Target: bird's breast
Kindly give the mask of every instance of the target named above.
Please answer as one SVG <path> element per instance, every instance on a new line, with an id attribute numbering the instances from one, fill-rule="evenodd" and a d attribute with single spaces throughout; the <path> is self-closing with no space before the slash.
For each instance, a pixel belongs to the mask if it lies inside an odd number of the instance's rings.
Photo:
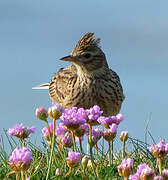
<path id="1" fill-rule="evenodd" d="M 82 77 L 78 77 L 73 85 L 71 95 L 67 97 L 65 103 L 62 105 L 67 108 L 72 108 L 73 106 L 80 107 L 87 109 L 93 106 L 94 105 L 99 105 L 102 110 L 104 111 L 104 115 L 113 115 L 118 113 L 121 107 L 122 101 L 122 97 L 120 99 L 120 96 L 122 96 L 122 90 L 120 83 L 114 80 L 108 79 L 105 77 L 100 77 L 92 78 L 94 77 L 80 76 Z"/>

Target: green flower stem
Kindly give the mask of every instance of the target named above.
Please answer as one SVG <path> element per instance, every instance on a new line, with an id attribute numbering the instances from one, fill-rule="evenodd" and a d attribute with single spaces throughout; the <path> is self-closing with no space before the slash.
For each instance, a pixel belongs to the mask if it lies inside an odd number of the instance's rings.
<path id="1" fill-rule="evenodd" d="M 122 159 L 126 158 L 125 157 L 125 141 L 123 141 L 122 152 Z"/>
<path id="2" fill-rule="evenodd" d="M 125 176 L 124 179 L 125 180 L 129 180 L 129 178 Z"/>
<path id="3" fill-rule="evenodd" d="M 110 167 L 112 164 L 112 157 L 111 146 L 111 142 L 110 141 L 108 142 L 109 146 L 109 157 Z"/>
<path id="4" fill-rule="evenodd" d="M 103 137 L 102 139 L 102 158 L 104 155 L 104 146 L 105 142 L 104 144 L 105 141 Z M 104 131 L 104 125 L 103 127 L 103 133 Z"/>
<path id="5" fill-rule="evenodd" d="M 86 172 L 87 164 L 86 166 L 81 163 L 80 167 L 81 165 L 81 175 L 83 175 L 84 179 L 85 180 L 87 180 Z"/>
<path id="6" fill-rule="evenodd" d="M 19 180 L 19 174 L 20 173 L 16 172 L 16 180 Z"/>
<path id="7" fill-rule="evenodd" d="M 80 150 L 82 154 L 84 154 L 82 146 L 82 142 L 81 137 L 78 137 L 79 139 Z"/>
<path id="8" fill-rule="evenodd" d="M 92 127 L 93 126 L 89 125 L 89 137 L 90 135 L 89 141 L 90 146 L 92 143 Z"/>
<path id="9" fill-rule="evenodd" d="M 97 175 L 95 169 L 94 159 L 93 158 L 92 149 L 91 144 L 89 147 L 91 160 L 93 171 L 96 178 L 97 180 Z"/>
<path id="10" fill-rule="evenodd" d="M 95 146 L 96 152 L 97 157 L 98 155 L 98 147 L 97 142 Z"/>
<path id="11" fill-rule="evenodd" d="M 25 171 L 25 176 L 27 180 L 28 178 L 28 173 L 26 169 Z"/>
<path id="12" fill-rule="evenodd" d="M 66 174 L 65 177 L 69 176 L 70 175 L 72 171 L 72 167 L 71 166 L 69 170 Z"/>
<path id="13" fill-rule="evenodd" d="M 53 135 L 52 139 L 51 152 L 50 156 L 48 169 L 47 173 L 46 180 L 48 180 L 51 168 L 52 161 L 53 151 L 54 153 L 55 139 L 55 127 L 56 119 L 53 119 Z"/>
<path id="14" fill-rule="evenodd" d="M 90 155 L 92 166 L 93 171 L 96 179 L 97 179 L 97 175 L 95 170 L 96 168 L 94 163 L 94 159 L 92 151 L 93 145 L 93 144 L 92 140 L 93 142 L 92 137 L 92 127 L 89 123 L 89 137 L 90 135 L 89 142 L 89 147 Z"/>
<path id="15" fill-rule="evenodd" d="M 63 161 L 64 159 L 64 155 L 61 148 L 59 143 L 57 142 L 56 141 L 57 145 L 58 151 L 59 152 L 62 159 Z"/>
<path id="16" fill-rule="evenodd" d="M 162 159 L 161 158 L 157 158 L 158 162 L 159 172 L 161 176 L 162 173 Z"/>
<path id="17" fill-rule="evenodd" d="M 52 138 L 51 140 L 51 134 L 49 125 L 47 120 L 46 118 L 45 122 L 48 130 L 50 142 L 51 142 Z"/>
<path id="18" fill-rule="evenodd" d="M 87 171 L 83 169 L 83 174 L 84 180 L 87 180 L 86 172 Z"/>
<path id="19" fill-rule="evenodd" d="M 112 164 L 113 166 L 113 146 L 114 140 L 113 139 L 111 145 L 111 149 L 112 155 L 111 153 Z"/>
<path id="20" fill-rule="evenodd" d="M 25 147 L 26 146 L 26 142 L 25 139 L 22 139 L 22 146 Z"/>
<path id="21" fill-rule="evenodd" d="M 21 171 L 21 179 L 24 180 L 24 171 Z"/>
<path id="22" fill-rule="evenodd" d="M 73 143 L 74 147 L 73 145 L 73 151 L 75 148 L 75 152 L 77 152 L 77 149 L 75 140 L 75 136 L 73 131 L 71 131 Z"/>

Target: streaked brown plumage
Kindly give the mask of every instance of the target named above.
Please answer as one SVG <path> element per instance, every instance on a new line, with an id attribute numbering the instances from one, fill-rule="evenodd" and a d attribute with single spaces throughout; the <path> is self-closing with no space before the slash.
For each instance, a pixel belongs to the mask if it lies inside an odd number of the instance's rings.
<path id="1" fill-rule="evenodd" d="M 94 105 L 99 105 L 103 111 L 105 115 L 109 116 L 110 115 L 114 115 L 119 113 L 124 97 L 123 90 L 120 81 L 119 77 L 113 70 L 109 69 L 105 56 L 103 52 L 99 46 L 100 39 L 95 39 L 93 33 L 87 33 L 81 38 L 76 46 L 70 55 L 60 59 L 74 63 L 73 64 L 61 70 L 54 75 L 50 83 L 45 84 L 40 87 L 49 86 L 49 93 L 52 100 L 56 103 L 65 108 L 70 108 L 74 106 L 86 108 L 90 108 Z"/>

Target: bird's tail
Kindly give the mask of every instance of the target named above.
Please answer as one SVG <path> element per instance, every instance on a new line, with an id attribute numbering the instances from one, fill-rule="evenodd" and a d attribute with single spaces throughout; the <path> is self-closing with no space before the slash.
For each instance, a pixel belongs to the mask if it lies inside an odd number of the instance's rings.
<path id="1" fill-rule="evenodd" d="M 34 89 L 49 89 L 49 83 L 45 83 L 43 84 L 42 84 L 38 86 L 31 88 Z"/>

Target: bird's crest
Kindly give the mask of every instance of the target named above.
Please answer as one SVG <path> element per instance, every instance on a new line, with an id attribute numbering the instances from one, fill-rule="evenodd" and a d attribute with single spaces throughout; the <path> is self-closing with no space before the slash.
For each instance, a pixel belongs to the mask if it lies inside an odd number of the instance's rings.
<path id="1" fill-rule="evenodd" d="M 97 47 L 101 47 L 99 46 L 100 40 L 100 38 L 95 38 L 95 37 L 94 33 L 88 32 L 90 33 L 85 34 L 78 42 L 76 46 L 72 52 L 72 54 L 77 51 L 83 51 L 91 48 L 96 46 Z"/>

